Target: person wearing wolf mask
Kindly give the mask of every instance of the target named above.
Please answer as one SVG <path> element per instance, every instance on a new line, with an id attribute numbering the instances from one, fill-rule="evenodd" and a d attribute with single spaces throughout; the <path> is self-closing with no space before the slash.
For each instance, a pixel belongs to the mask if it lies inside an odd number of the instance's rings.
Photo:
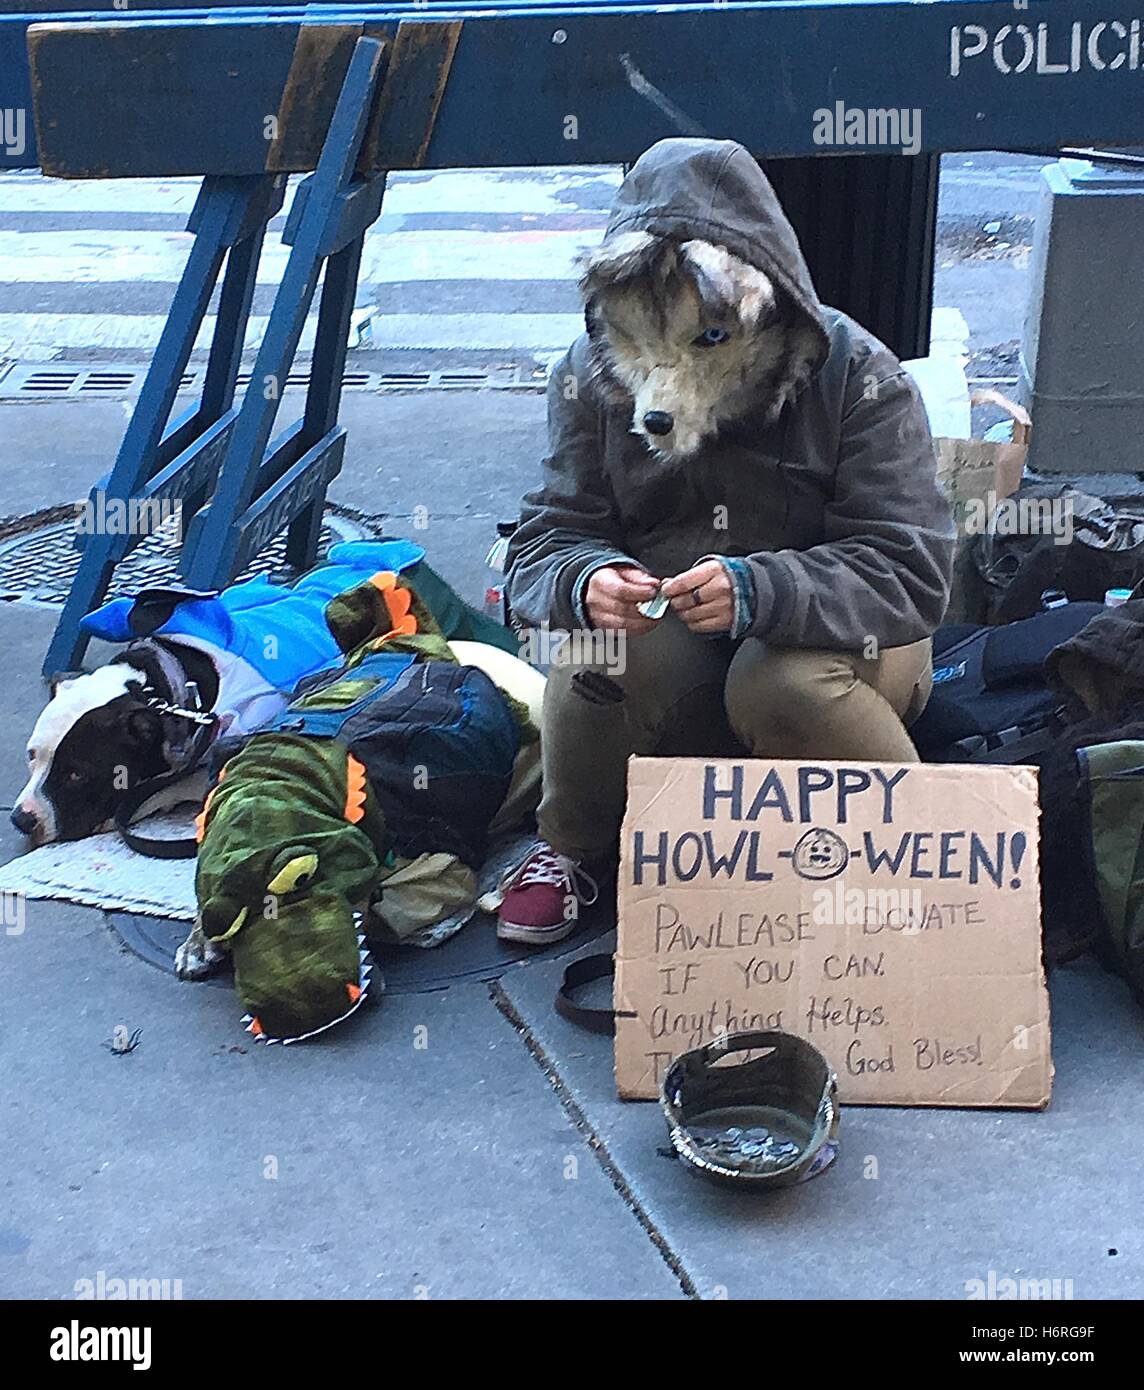
<path id="1" fill-rule="evenodd" d="M 538 815 L 540 843 L 505 883 L 498 931 L 510 939 L 541 943 L 564 937 L 576 923 L 571 899 L 591 900 L 592 868 L 614 859 L 630 754 L 916 761 L 907 727 L 924 706 L 930 686 L 930 639 L 947 605 L 954 536 L 922 400 L 895 356 L 851 318 L 820 303 L 793 230 L 757 161 L 735 142 L 669 138 L 646 151 L 622 182 L 603 241 L 582 274 L 587 329 L 552 371 L 549 386 L 549 448 L 542 488 L 526 497 L 509 553 L 508 598 L 521 624 L 613 631 L 617 643 L 586 642 L 592 660 L 557 664 L 547 684 L 543 732 L 544 796 Z M 665 617 L 655 616 L 657 592 L 671 602 Z"/>

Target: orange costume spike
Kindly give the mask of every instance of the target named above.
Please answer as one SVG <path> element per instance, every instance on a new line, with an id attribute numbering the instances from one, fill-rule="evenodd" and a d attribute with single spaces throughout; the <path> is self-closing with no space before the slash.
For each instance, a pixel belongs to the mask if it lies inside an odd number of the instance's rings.
<path id="1" fill-rule="evenodd" d="M 382 594 L 386 607 L 390 629 L 379 640 L 383 641 L 394 636 L 407 636 L 417 634 L 418 626 L 416 617 L 411 611 L 412 597 L 410 591 L 398 583 L 397 575 L 390 571 L 381 571 L 372 576 L 369 583 Z"/>
<path id="2" fill-rule="evenodd" d="M 363 764 L 351 754 L 347 754 L 347 771 L 346 776 L 347 790 L 344 814 L 347 821 L 356 825 L 365 816 L 367 788 L 366 772 Z"/>
<path id="3" fill-rule="evenodd" d="M 225 765 L 220 772 L 215 785 L 207 794 L 201 811 L 195 818 L 195 839 L 197 843 L 201 843 L 205 835 L 207 819 L 212 801 L 218 786 L 224 779 L 226 769 Z"/>

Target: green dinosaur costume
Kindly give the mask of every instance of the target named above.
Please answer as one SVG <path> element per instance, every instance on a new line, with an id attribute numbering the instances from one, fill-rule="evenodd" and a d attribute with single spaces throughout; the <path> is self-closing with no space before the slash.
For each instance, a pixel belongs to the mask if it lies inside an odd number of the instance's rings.
<path id="1" fill-rule="evenodd" d="M 211 942 L 232 951 L 237 991 L 252 1017 L 252 1031 L 268 1038 L 296 1038 L 339 1020 L 356 1007 L 367 986 L 354 910 L 367 905 L 387 850 L 384 818 L 366 796 L 365 816 L 355 824 L 344 817 L 348 793 L 346 749 L 335 742 L 277 735 L 255 737 L 225 765 L 223 778 L 209 798 L 206 831 L 199 853 L 196 883 L 202 927 Z"/>
<path id="2" fill-rule="evenodd" d="M 424 855 L 447 853 L 475 867 L 480 862 L 489 825 L 505 796 L 520 741 L 537 736 L 525 711 L 473 666 L 459 667 L 433 615 L 406 582 L 386 573 L 335 598 L 326 609 L 327 623 L 347 658 L 341 667 L 304 683 L 285 713 L 228 760 L 204 807 L 196 879 L 201 925 L 210 941 L 233 955 L 236 984 L 254 1035 L 269 1041 L 295 1041 L 338 1023 L 359 1006 L 368 991 L 369 970 L 358 922 L 388 870 L 394 873 Z"/>

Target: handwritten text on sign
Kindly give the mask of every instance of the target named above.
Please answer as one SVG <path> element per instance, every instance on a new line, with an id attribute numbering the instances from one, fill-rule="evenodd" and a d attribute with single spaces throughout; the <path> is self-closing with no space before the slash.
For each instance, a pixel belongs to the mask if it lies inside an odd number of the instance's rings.
<path id="1" fill-rule="evenodd" d="M 623 833 L 616 991 L 616 1067 L 622 1096 L 653 1097 L 670 1058 L 725 1033 L 750 1028 L 781 1028 L 812 1039 L 832 1060 L 844 1101 L 908 1104 L 1042 1106 L 1049 1093 L 1048 1012 L 1040 961 L 1036 778 L 1030 768 L 767 762 L 710 763 L 696 759 L 633 759 L 629 765 L 629 802 Z"/>

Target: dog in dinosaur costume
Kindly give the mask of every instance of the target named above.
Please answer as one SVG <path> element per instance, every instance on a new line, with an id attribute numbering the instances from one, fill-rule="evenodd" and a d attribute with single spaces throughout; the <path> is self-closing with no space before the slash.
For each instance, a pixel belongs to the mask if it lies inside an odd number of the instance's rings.
<path id="1" fill-rule="evenodd" d="M 536 716 L 544 677 L 505 652 L 458 642 L 467 663 L 482 659 L 493 673 L 460 662 L 426 604 L 402 575 L 384 571 L 331 601 L 326 620 L 345 658 L 341 665 L 302 684 L 284 714 L 227 755 L 199 819 L 196 926 L 176 957 L 176 970 L 186 979 L 208 974 L 228 952 L 254 1037 L 288 1043 L 321 1031 L 356 1011 L 369 989 L 369 966 L 364 937 L 386 913 L 386 886 L 422 865 L 436 878 L 452 871 L 461 897 L 476 903 L 476 873 L 485 855 L 490 828 L 503 826 L 507 809 L 520 819 L 535 807 L 539 786 Z M 506 692 L 514 684 L 526 700 Z"/>

